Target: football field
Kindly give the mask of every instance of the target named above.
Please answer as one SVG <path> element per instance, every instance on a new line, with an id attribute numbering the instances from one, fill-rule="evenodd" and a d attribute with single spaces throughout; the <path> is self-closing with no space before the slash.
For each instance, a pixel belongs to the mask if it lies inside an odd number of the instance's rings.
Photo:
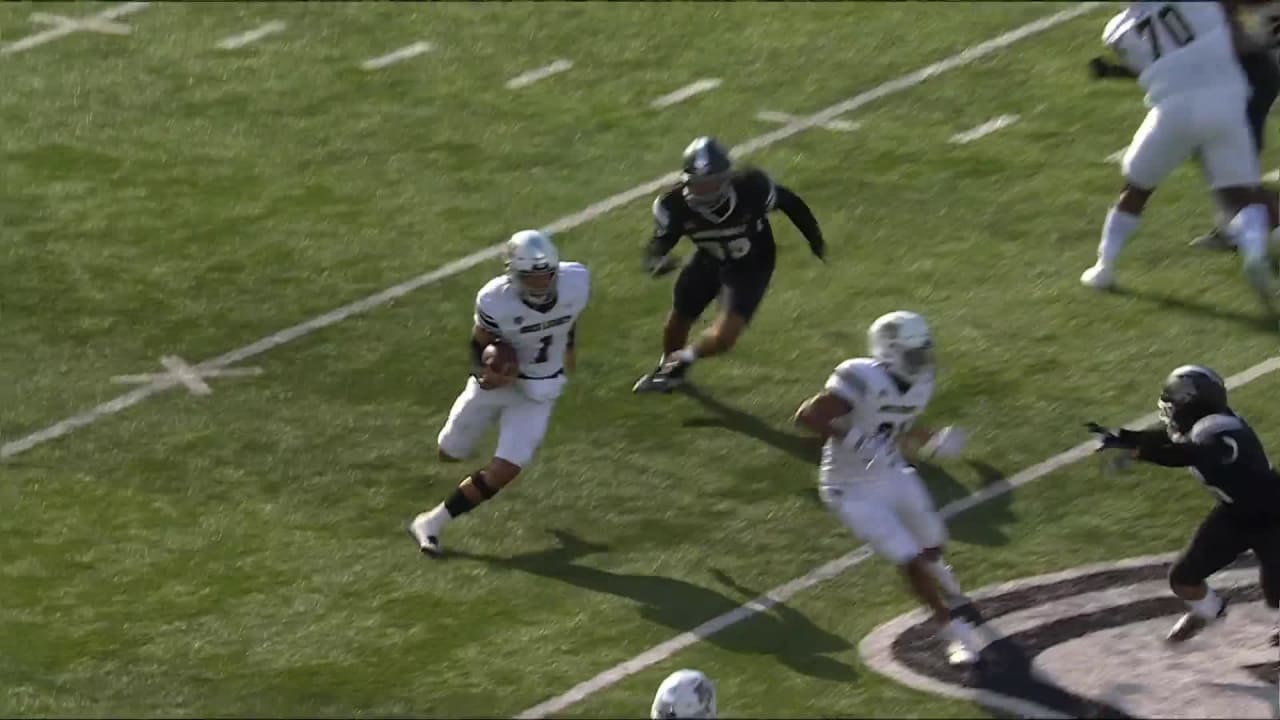
<path id="1" fill-rule="evenodd" d="M 1115 479 L 1077 451 L 1087 420 L 1118 424 L 1152 412 L 1162 379 L 1188 361 L 1245 376 L 1231 403 L 1273 445 L 1279 442 L 1274 332 L 1245 285 L 1236 258 L 1186 247 L 1214 217 L 1200 176 L 1186 167 L 1161 188 L 1119 264 L 1119 291 L 1100 295 L 1078 285 L 1120 181 L 1114 160 L 1142 119 L 1141 91 L 1129 82 L 1090 83 L 1085 70 L 1113 4 L 1062 3 L 101 3 L 0 3 L 0 462 L 0 716 L 642 716 L 666 673 L 694 666 L 715 679 L 724 717 L 975 717 L 988 709 L 908 688 L 873 671 L 859 655 L 859 640 L 913 604 L 883 561 L 850 562 L 831 578 L 811 573 L 858 545 L 816 498 L 817 445 L 789 422 L 838 361 L 865 352 L 865 327 L 882 312 L 912 308 L 930 320 L 938 347 L 939 387 L 924 422 L 969 430 L 964 459 L 921 467 L 940 507 L 1013 478 L 1019 488 L 989 495 L 951 519 L 951 563 L 969 587 L 1178 549 L 1212 501 L 1187 474 L 1145 468 Z M 562 257 L 591 267 L 594 297 L 578 328 L 579 362 L 536 461 L 512 487 L 446 531 L 447 560 L 425 561 L 402 530 L 412 515 L 440 501 L 470 467 L 438 464 L 433 440 L 466 376 L 475 291 L 502 268 L 492 246 L 528 226 L 552 229 Z M 820 264 L 788 221 L 776 218 L 780 260 L 769 296 L 734 353 L 696 366 L 697 393 L 635 397 L 630 384 L 656 361 L 673 282 L 641 272 L 652 198 L 692 137 L 711 133 L 805 198 L 824 229 L 830 255 Z M 738 608 L 778 586 L 787 599 L 753 614 Z"/>

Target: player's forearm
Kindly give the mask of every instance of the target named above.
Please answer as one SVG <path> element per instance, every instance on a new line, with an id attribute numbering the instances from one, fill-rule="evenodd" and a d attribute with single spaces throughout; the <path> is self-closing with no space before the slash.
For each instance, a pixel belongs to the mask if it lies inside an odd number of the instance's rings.
<path id="1" fill-rule="evenodd" d="M 1163 429 L 1132 432 L 1130 436 L 1134 441 L 1136 457 L 1143 461 L 1167 467 L 1185 467 L 1195 464 L 1195 454 L 1190 444 L 1176 443 L 1171 440 Z"/>
<path id="2" fill-rule="evenodd" d="M 810 208 L 799 196 L 782 186 L 776 186 L 776 207 L 782 211 L 804 236 L 815 253 L 820 254 L 824 245 L 824 241 L 820 227 Z"/>
<path id="3" fill-rule="evenodd" d="M 471 373 L 478 376 L 482 372 L 483 366 L 482 356 L 486 344 L 482 342 L 473 334 L 470 340 Z"/>
<path id="4" fill-rule="evenodd" d="M 664 257 L 668 255 L 677 243 L 679 239 L 680 235 L 663 235 L 655 234 L 650 240 L 645 251 L 645 263 L 646 269 L 651 269 Z"/>

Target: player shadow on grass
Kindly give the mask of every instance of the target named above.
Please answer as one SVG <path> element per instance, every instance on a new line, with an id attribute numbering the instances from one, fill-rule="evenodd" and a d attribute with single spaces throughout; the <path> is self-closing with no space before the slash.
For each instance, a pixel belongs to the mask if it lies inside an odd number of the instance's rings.
<path id="1" fill-rule="evenodd" d="M 816 436 L 790 433 L 778 429 L 763 419 L 719 400 L 707 392 L 690 383 L 681 388 L 683 393 L 713 413 L 713 417 L 686 419 L 682 425 L 692 428 L 719 427 L 748 436 L 784 452 L 808 464 L 816 466 L 820 463 L 823 441 Z M 983 522 L 949 522 L 952 537 L 959 541 L 986 546 L 1004 545 L 1010 540 L 1001 527 L 1017 520 L 1010 507 L 1010 497 L 1006 492 L 982 504 Z M 916 462 L 916 467 L 925 481 L 938 507 L 968 495 L 972 492 L 943 467 L 925 462 Z M 980 461 L 967 462 L 985 487 L 1003 479 L 1005 474 L 988 464 Z M 816 481 L 806 477 L 806 494 L 819 503 Z"/>
<path id="2" fill-rule="evenodd" d="M 737 599 L 683 580 L 654 575 L 609 571 L 575 563 L 581 558 L 609 550 L 606 546 L 586 541 L 567 531 L 551 530 L 558 541 L 558 546 L 512 557 L 502 557 L 456 552 L 451 555 L 563 582 L 584 589 L 628 599 L 638 604 L 641 617 L 679 632 L 693 631 L 708 620 L 736 610 L 758 594 L 738 585 L 721 572 L 715 570 L 718 579 L 742 596 Z M 772 656 L 796 672 L 824 680 L 849 681 L 858 677 L 852 667 L 826 654 L 851 650 L 852 646 L 847 640 L 820 628 L 798 611 L 780 603 L 769 610 L 703 639 L 715 646 L 734 653 Z"/>
<path id="3" fill-rule="evenodd" d="M 1226 309 L 1179 296 L 1125 287 L 1115 287 L 1110 292 L 1122 297 L 1131 298 L 1189 315 L 1196 315 L 1215 320 L 1227 320 L 1238 324 L 1248 329 L 1269 333 L 1275 330 L 1275 322 L 1265 317 L 1261 310 L 1255 312 L 1232 310 Z"/>

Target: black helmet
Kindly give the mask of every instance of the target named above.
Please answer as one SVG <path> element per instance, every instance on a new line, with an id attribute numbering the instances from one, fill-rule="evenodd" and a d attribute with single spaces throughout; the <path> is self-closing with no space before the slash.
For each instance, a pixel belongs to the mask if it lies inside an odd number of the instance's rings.
<path id="1" fill-rule="evenodd" d="M 686 202 L 692 207 L 706 210 L 713 209 L 720 205 L 730 193 L 730 181 L 732 165 L 728 151 L 712 137 L 699 137 L 687 146 L 683 154 L 682 173 L 683 191 Z"/>
<path id="2" fill-rule="evenodd" d="M 1210 369 L 1197 365 L 1185 365 L 1175 369 L 1165 381 L 1158 404 L 1160 419 L 1165 423 L 1171 434 L 1185 434 L 1190 432 L 1195 423 L 1204 417 L 1219 413 L 1230 412 L 1227 402 L 1227 389 L 1221 377 Z"/>

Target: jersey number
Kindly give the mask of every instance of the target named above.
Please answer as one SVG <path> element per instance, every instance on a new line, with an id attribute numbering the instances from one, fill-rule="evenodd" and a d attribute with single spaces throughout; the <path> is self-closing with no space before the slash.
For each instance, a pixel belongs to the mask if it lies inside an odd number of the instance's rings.
<path id="1" fill-rule="evenodd" d="M 727 258 L 735 260 L 742 258 L 751 251 L 751 240 L 746 237 L 740 237 L 722 243 L 718 242 L 707 242 L 699 243 L 699 247 L 718 259 L 723 260 Z"/>
<path id="2" fill-rule="evenodd" d="M 1162 54 L 1161 42 L 1153 22 L 1158 21 L 1168 35 L 1178 47 L 1183 47 L 1193 41 L 1195 37 L 1190 25 L 1176 7 L 1172 5 L 1165 5 L 1153 16 L 1147 16 L 1135 24 L 1135 28 L 1141 37 L 1145 37 L 1150 45 L 1153 61 L 1160 58 Z"/>
<path id="3" fill-rule="evenodd" d="M 534 360 L 534 364 L 544 363 L 548 360 L 549 350 L 554 341 L 554 335 L 548 335 L 542 337 L 540 340 L 540 346 L 537 354 Z"/>

